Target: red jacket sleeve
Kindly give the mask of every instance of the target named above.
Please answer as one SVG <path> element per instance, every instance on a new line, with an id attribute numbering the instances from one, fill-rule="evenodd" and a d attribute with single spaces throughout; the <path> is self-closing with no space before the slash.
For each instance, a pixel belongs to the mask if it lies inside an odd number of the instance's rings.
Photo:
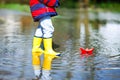
<path id="1" fill-rule="evenodd" d="M 39 1 L 49 7 L 58 7 L 59 5 L 59 0 L 39 0 Z"/>

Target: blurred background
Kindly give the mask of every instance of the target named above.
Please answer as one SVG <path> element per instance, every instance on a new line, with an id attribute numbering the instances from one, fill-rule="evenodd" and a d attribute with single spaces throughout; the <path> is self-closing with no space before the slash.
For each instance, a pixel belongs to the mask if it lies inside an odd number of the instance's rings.
<path id="1" fill-rule="evenodd" d="M 79 7 L 86 8 L 84 7 L 93 8 L 100 8 L 108 10 L 116 11 L 120 11 L 119 6 L 120 1 L 118 0 L 68 0 L 70 1 L 64 0 L 59 0 L 61 4 L 62 9 L 63 7 L 66 8 L 81 8 Z M 18 1 L 14 0 L 0 0 L 0 8 L 16 9 L 18 10 L 29 11 L 29 6 L 28 8 L 29 0 L 16 0 Z M 18 8 L 19 6 L 19 10 Z"/>
<path id="2" fill-rule="evenodd" d="M 61 5 L 58 9 L 57 7 L 58 16 L 52 18 L 53 24 L 55 28 L 54 37 L 53 36 L 54 43 L 53 45 L 55 50 L 56 50 L 62 53 L 62 54 L 61 58 L 53 60 L 51 75 L 53 79 L 54 80 L 120 80 L 120 0 L 60 0 Z M 29 4 L 29 0 L 0 0 L 0 80 L 31 80 L 36 76 L 34 76 L 32 67 L 31 62 L 32 39 L 34 35 L 35 29 L 36 29 L 38 24 L 37 22 L 33 22 L 30 12 Z M 94 48 L 93 56 L 82 58 L 80 57 L 80 53 L 81 53 L 79 49 L 80 47 L 87 48 Z M 43 59 L 43 56 L 40 58 Z"/>

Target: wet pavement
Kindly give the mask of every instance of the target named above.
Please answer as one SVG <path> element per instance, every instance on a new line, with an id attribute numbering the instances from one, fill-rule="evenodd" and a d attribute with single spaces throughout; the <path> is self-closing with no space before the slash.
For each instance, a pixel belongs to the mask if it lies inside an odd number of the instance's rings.
<path id="1" fill-rule="evenodd" d="M 62 54 L 61 58 L 57 59 L 54 60 L 52 66 L 52 71 L 51 75 L 53 79 L 54 80 L 120 80 L 120 27 L 120 13 L 104 12 L 99 12 L 95 11 L 93 12 L 89 12 L 86 10 L 72 10 L 60 9 L 59 11 L 58 9 L 59 16 L 52 18 L 54 27 L 55 27 L 54 38 L 53 37 L 54 43 L 54 48 L 58 51 L 62 53 Z M 30 15 L 30 14 L 18 12 L 19 11 L 5 10 L 1 9 L 0 12 L 0 65 L 0 80 L 31 80 L 34 76 L 32 67 L 31 62 L 31 57 L 32 39 L 34 35 L 34 32 L 37 26 L 37 23 L 33 23 L 32 19 Z M 95 55 L 85 58 L 81 58 L 80 56 L 80 52 L 79 48 L 81 47 L 86 48 L 93 48 L 94 46 L 94 50 L 93 54 Z"/>

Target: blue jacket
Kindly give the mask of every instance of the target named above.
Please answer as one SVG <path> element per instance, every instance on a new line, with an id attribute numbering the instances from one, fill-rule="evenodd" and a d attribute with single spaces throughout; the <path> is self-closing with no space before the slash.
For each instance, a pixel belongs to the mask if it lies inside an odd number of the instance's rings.
<path id="1" fill-rule="evenodd" d="M 30 0 L 30 8 L 32 16 L 34 20 L 34 21 L 38 21 L 43 17 L 48 16 L 52 16 L 50 17 L 55 16 L 57 15 L 57 13 L 55 9 L 55 8 L 59 6 L 59 1 L 57 0 Z"/>

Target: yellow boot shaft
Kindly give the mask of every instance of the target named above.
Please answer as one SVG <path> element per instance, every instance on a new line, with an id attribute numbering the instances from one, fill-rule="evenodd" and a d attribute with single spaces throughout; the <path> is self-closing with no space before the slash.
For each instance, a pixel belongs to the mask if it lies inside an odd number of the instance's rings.
<path id="1" fill-rule="evenodd" d="M 44 43 L 45 52 L 43 53 L 48 54 L 55 57 L 59 57 L 60 53 L 54 51 L 52 47 L 52 38 L 46 38 L 48 39 L 43 39 Z"/>
<path id="2" fill-rule="evenodd" d="M 41 38 L 34 37 L 33 39 L 33 43 L 32 46 L 33 44 L 32 52 L 43 53 L 44 52 L 40 47 L 41 44 L 43 39 Z"/>

